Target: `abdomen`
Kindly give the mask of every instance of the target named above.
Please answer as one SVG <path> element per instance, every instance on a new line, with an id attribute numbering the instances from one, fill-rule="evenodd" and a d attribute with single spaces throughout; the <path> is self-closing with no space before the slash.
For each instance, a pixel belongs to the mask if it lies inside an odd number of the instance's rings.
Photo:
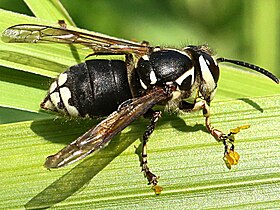
<path id="1" fill-rule="evenodd" d="M 72 116 L 90 117 L 105 116 L 115 111 L 120 103 L 132 97 L 128 81 L 126 62 L 119 60 L 90 60 L 71 67 L 65 72 L 60 74 L 58 78 L 51 85 L 48 94 L 41 104 L 41 108 L 58 112 Z"/>

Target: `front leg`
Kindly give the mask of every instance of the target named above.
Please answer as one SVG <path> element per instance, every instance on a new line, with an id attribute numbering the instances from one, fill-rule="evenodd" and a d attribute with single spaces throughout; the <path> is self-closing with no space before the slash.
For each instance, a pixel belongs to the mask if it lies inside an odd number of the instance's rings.
<path id="1" fill-rule="evenodd" d="M 151 135 L 155 128 L 155 126 L 157 122 L 161 116 L 161 111 L 154 111 L 151 109 L 143 116 L 146 117 L 151 117 L 151 119 L 150 123 L 147 127 L 146 131 L 144 132 L 143 137 L 142 151 L 141 156 L 142 154 L 142 159 L 141 164 L 144 175 L 147 178 L 149 186 L 151 183 L 153 186 L 152 188 L 158 196 L 161 193 L 162 189 L 163 188 L 158 185 L 157 186 L 158 182 L 159 176 L 157 176 L 151 172 L 147 164 L 147 144 L 149 136 Z"/>
<path id="2" fill-rule="evenodd" d="M 210 107 L 205 100 L 200 100 L 202 101 L 197 102 L 194 104 L 190 104 L 186 102 L 182 101 L 181 106 L 180 104 L 180 109 L 186 111 L 193 111 L 202 110 L 205 118 L 205 123 L 206 127 L 209 132 L 218 142 L 222 142 L 224 146 L 224 155 L 223 159 L 228 169 L 231 169 L 231 166 L 237 164 L 240 157 L 238 153 L 234 150 L 234 139 L 235 141 L 234 134 L 235 134 L 239 133 L 241 129 L 245 129 L 249 128 L 249 125 L 244 125 L 230 130 L 230 133 L 226 134 L 225 134 L 221 131 L 215 128 L 211 125 L 210 116 Z"/>

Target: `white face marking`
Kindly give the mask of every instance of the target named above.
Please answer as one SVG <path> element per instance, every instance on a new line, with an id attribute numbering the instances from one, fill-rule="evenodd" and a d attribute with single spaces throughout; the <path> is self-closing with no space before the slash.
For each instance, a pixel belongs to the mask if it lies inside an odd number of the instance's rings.
<path id="1" fill-rule="evenodd" d="M 216 89 L 211 93 L 210 97 L 210 101 L 212 101 L 216 93 L 217 89 Z"/>
<path id="2" fill-rule="evenodd" d="M 213 58 L 214 63 L 217 67 L 218 65 L 218 64 L 216 60 L 216 59 Z"/>
<path id="3" fill-rule="evenodd" d="M 216 88 L 216 84 L 209 68 L 205 60 L 202 55 L 199 58 L 199 62 L 201 69 L 202 74 L 202 78 L 205 80 L 206 84 L 210 91 L 214 90 Z"/>
<path id="4" fill-rule="evenodd" d="M 64 84 L 65 84 L 65 83 L 67 80 L 67 74 L 65 73 L 63 73 L 59 75 L 58 80 L 58 85 L 61 86 Z"/>
<path id="5" fill-rule="evenodd" d="M 194 83 L 194 67 L 192 68 L 189 70 L 188 70 L 178 78 L 174 81 L 179 85 L 181 85 L 184 80 L 189 76 L 191 75 L 192 76 L 191 85 Z"/>
<path id="6" fill-rule="evenodd" d="M 166 81 L 166 85 L 172 85 L 174 83 L 171 81 L 167 82 Z"/>
<path id="7" fill-rule="evenodd" d="M 71 97 L 71 92 L 68 87 L 64 87 L 59 89 L 63 103 L 64 103 L 65 107 L 67 110 L 69 114 L 69 115 L 74 116 L 78 116 L 79 114 L 78 109 L 77 111 L 76 107 L 69 105 L 68 101 Z"/>
<path id="8" fill-rule="evenodd" d="M 155 84 L 157 81 L 157 79 L 154 71 L 151 71 L 150 74 L 150 82 L 151 80 L 150 84 Z"/>
<path id="9" fill-rule="evenodd" d="M 149 59 L 148 55 L 145 55 L 141 57 L 143 58 L 143 59 L 147 61 L 149 60 Z"/>
<path id="10" fill-rule="evenodd" d="M 147 87 L 144 82 L 140 79 L 140 83 L 143 89 L 144 88 L 146 91 Z"/>

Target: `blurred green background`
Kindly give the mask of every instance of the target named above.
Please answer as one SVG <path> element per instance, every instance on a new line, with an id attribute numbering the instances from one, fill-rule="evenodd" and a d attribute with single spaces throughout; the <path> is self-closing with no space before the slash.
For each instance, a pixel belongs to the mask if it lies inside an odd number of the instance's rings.
<path id="1" fill-rule="evenodd" d="M 60 0 L 69 13 L 78 27 L 96 31 L 122 38 L 136 40 L 147 40 L 154 45 L 160 45 L 176 47 L 182 47 L 189 44 L 202 44 L 207 43 L 217 52 L 219 56 L 237 59 L 247 61 L 256 64 L 269 70 L 280 76 L 279 62 L 280 58 L 279 45 L 280 47 L 280 29 L 279 25 L 280 21 L 280 0 L 234 0 L 175 0 L 171 1 L 165 0 L 151 0 L 147 1 L 141 0 L 130 1 L 124 0 Z M 22 0 L 0 0 L 0 8 L 31 15 L 32 13 Z"/>

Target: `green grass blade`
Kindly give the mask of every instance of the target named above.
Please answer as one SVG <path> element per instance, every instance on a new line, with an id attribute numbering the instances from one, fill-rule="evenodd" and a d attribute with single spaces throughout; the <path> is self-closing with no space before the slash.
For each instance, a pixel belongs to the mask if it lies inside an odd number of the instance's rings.
<path id="1" fill-rule="evenodd" d="M 158 209 L 174 208 L 203 209 L 233 208 L 246 209 L 280 208 L 280 151 L 280 100 L 279 87 L 268 79 L 256 74 L 224 67 L 221 65 L 222 74 L 218 86 L 217 96 L 211 105 L 213 125 L 225 132 L 240 125 L 250 124 L 251 128 L 243 131 L 236 136 L 236 150 L 241 156 L 239 164 L 229 171 L 224 165 L 222 158 L 223 154 L 223 146 L 215 141 L 207 132 L 204 126 L 204 120 L 201 113 L 190 113 L 180 117 L 164 114 L 148 143 L 149 165 L 152 171 L 161 177 L 159 181 L 164 190 L 160 196 L 155 196 L 140 172 L 139 161 L 134 148 L 139 146 L 141 137 L 149 121 L 139 119 L 114 138 L 106 148 L 74 165 L 56 170 L 48 171 L 42 166 L 47 156 L 53 154 L 79 136 L 91 127 L 97 124 L 97 120 L 85 120 L 57 118 L 53 116 L 39 111 L 39 104 L 45 95 L 51 79 L 66 68 L 78 62 L 67 45 L 51 45 L 9 44 L 0 42 L 0 64 L 25 71 L 5 68 L 0 68 L 0 122 L 0 149 L 1 153 L 0 164 L 0 177 L 1 183 L 0 192 L 0 209 L 34 209 L 50 207 L 57 209 L 128 209 L 135 208 Z M 2 31 L 9 26 L 20 23 L 37 23 L 48 24 L 45 21 L 2 10 L 0 10 L 0 27 Z M 87 53 L 77 50 L 82 59 Z M 30 56 L 31 60 L 18 62 L 19 58 L 24 60 Z"/>
<path id="2" fill-rule="evenodd" d="M 37 120 L 44 119 L 53 118 L 53 116 L 48 114 L 44 113 L 33 112 L 29 110 L 25 110 L 17 108 L 9 107 L 4 107 L 0 106 L 0 111 L 1 115 L 0 120 L 0 124 L 10 123 L 17 122 L 32 120 Z"/>
<path id="3" fill-rule="evenodd" d="M 24 0 L 25 2 L 31 10 L 36 17 L 54 22 L 55 23 L 59 21 L 57 20 L 63 20 L 65 21 L 67 25 L 75 26 L 75 24 L 72 19 L 59 0 Z"/>
<path id="4" fill-rule="evenodd" d="M 0 177 L 2 181 L 3 192 L 0 196 L 0 208 L 22 208 L 24 204 L 26 208 L 38 208 L 54 206 L 58 209 L 102 208 L 111 209 L 117 208 L 125 209 L 135 207 L 161 209 L 165 206 L 176 208 L 223 208 L 227 207 L 246 208 L 264 208 L 279 207 L 279 192 L 280 178 L 279 151 L 280 95 L 250 98 L 265 111 L 261 112 L 240 100 L 229 100 L 213 103 L 213 124 L 224 130 L 243 124 L 251 124 L 251 128 L 237 135 L 236 149 L 241 155 L 240 163 L 231 170 L 227 170 L 222 159 L 223 147 L 215 141 L 206 131 L 203 125 L 203 117 L 199 114 L 190 114 L 183 116 L 181 120 L 174 116 L 164 115 L 149 142 L 149 163 L 154 172 L 161 176 L 160 183 L 164 188 L 162 195 L 156 197 L 153 193 L 140 172 L 138 157 L 135 153 L 135 148 L 140 144 L 139 139 L 148 121 L 139 120 L 127 128 L 102 151 L 73 166 L 51 171 L 46 170 L 42 166 L 46 156 L 52 154 L 70 142 L 96 123 L 96 121 L 81 121 L 49 120 L 29 122 L 13 123 L 0 126 L 0 148 L 2 152 Z"/>
<path id="5" fill-rule="evenodd" d="M 1 67 L 0 70 L 0 87 L 1 91 L 0 98 L 0 106 L 8 107 L 23 110 L 28 110 L 31 112 L 39 112 L 39 105 L 41 101 L 45 95 L 47 91 L 47 89 L 51 82 L 49 78 L 38 75 L 12 69 Z"/>

